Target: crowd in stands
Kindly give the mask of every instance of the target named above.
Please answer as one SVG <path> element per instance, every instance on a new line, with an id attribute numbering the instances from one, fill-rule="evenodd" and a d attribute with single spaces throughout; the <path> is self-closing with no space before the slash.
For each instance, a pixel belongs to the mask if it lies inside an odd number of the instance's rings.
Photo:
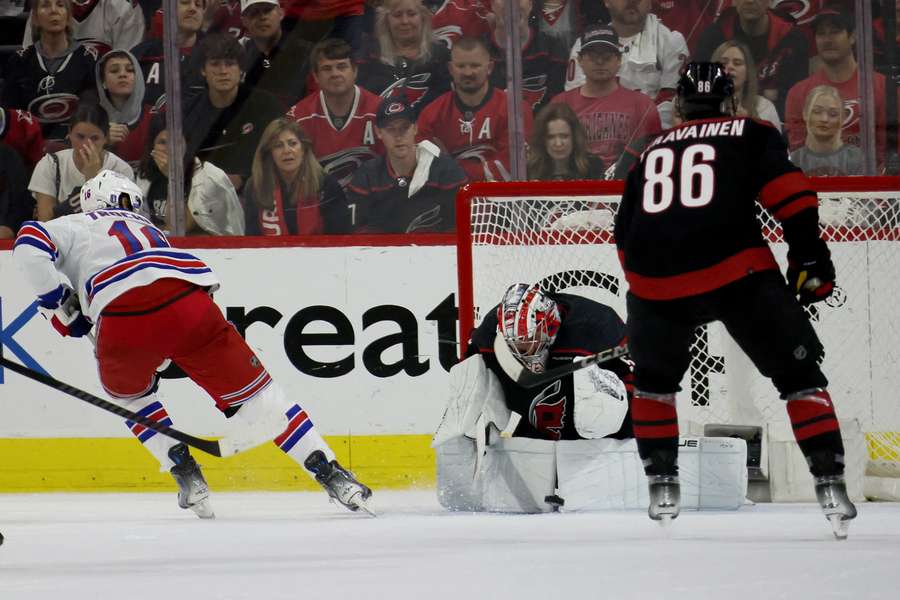
<path id="1" fill-rule="evenodd" d="M 631 149 L 644 137 L 680 123 L 672 100 L 682 66 L 690 59 L 720 61 L 735 80 L 734 113 L 763 121 L 782 132 L 794 162 L 811 176 L 879 174 L 896 148 L 889 148 L 887 94 L 891 70 L 884 18 L 900 23 L 900 15 L 880 15 L 879 2 L 872 1 L 872 94 L 860 88 L 858 31 L 854 0 L 322 0 L 177 0 L 176 22 L 181 98 L 186 231 L 198 235 L 286 235 L 445 232 L 454 229 L 454 192 L 466 182 L 512 179 L 509 117 L 507 52 L 519 55 L 522 65 L 520 107 L 527 179 L 566 180 L 622 177 Z M 0 0 L 0 238 L 11 238 L 24 218 L 45 220 L 77 210 L 80 185 L 102 169 L 113 169 L 135 180 L 145 192 L 147 216 L 164 229 L 172 228 L 173 203 L 169 197 L 169 140 L 163 35 L 163 0 Z M 874 173 L 867 167 L 864 128 L 868 118 L 874 120 Z M 510 50 L 506 23 L 512 11 L 520 18 L 512 24 L 520 47 Z"/>

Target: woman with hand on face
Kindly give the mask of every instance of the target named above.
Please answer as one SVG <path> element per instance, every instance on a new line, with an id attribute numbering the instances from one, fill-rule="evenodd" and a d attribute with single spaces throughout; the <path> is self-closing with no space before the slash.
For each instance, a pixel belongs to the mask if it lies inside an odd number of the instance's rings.
<path id="1" fill-rule="evenodd" d="M 746 45 L 736 40 L 730 40 L 721 44 L 714 52 L 712 56 L 712 61 L 722 63 L 727 73 L 731 75 L 735 86 L 735 97 L 737 104 L 736 116 L 747 116 L 769 122 L 781 132 L 782 122 L 774 105 L 771 101 L 757 93 L 758 80 L 756 74 L 756 67 L 753 57 Z"/>
<path id="2" fill-rule="evenodd" d="M 589 153 L 587 147 L 587 134 L 574 111 L 568 104 L 552 103 L 541 109 L 535 118 L 528 151 L 527 170 L 529 180 L 557 180 L 604 179 L 604 164 L 601 158 Z"/>
<path id="3" fill-rule="evenodd" d="M 96 66 L 96 80 L 99 104 L 106 110 L 110 123 L 109 144 L 116 155 L 133 165 L 139 162 L 143 151 L 151 117 L 151 107 L 144 104 L 144 84 L 137 59 L 130 52 L 123 50 L 114 50 L 101 57 Z"/>
<path id="4" fill-rule="evenodd" d="M 264 130 L 253 161 L 251 178 L 244 189 L 246 224 L 246 235 L 285 235 L 344 234 L 350 232 L 350 222 L 344 193 L 336 179 L 325 172 L 312 152 L 311 142 L 294 121 L 286 118 L 278 118 L 270 123 Z"/>
<path id="5" fill-rule="evenodd" d="M 185 234 L 190 235 L 244 235 L 244 219 L 243 208 L 234 187 L 226 174 L 213 164 L 196 159 L 185 161 L 184 170 L 184 195 L 187 205 L 185 216 Z M 136 181 L 144 194 L 144 213 L 156 226 L 167 232 L 172 232 L 173 203 L 169 197 L 168 180 L 170 154 L 169 149 L 169 136 L 166 126 L 164 114 L 157 114 L 151 119 Z"/>
<path id="6" fill-rule="evenodd" d="M 131 179 L 134 175 L 130 166 L 118 156 L 105 150 L 109 137 L 109 121 L 106 113 L 98 104 L 86 103 L 78 106 L 70 121 L 70 129 L 67 138 L 72 147 L 45 155 L 37 164 L 28 186 L 36 201 L 36 218 L 40 221 L 46 221 L 62 215 L 80 211 L 80 190 L 85 181 L 94 177 L 102 170 L 113 170 Z"/>
<path id="7" fill-rule="evenodd" d="M 803 170 L 807 176 L 838 176 L 859 175 L 863 174 L 863 153 L 858 147 L 843 142 L 841 135 L 844 112 L 843 101 L 837 89 L 831 86 L 823 85 L 812 89 L 807 96 L 802 113 L 807 129 L 805 144 L 791 153 L 790 158 L 793 163 Z"/>

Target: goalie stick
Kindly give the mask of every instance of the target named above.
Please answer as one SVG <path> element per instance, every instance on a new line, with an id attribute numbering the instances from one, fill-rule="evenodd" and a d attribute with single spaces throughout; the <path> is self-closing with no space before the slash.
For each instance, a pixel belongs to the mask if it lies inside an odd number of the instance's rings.
<path id="1" fill-rule="evenodd" d="M 534 373 L 524 366 L 512 353 L 502 336 L 498 334 L 495 338 L 494 345 L 495 355 L 499 364 L 505 372 L 517 385 L 527 388 L 537 387 L 584 368 L 601 364 L 629 354 L 627 345 L 616 346 L 589 356 L 576 358 L 570 363 L 539 373 Z"/>
<path id="2" fill-rule="evenodd" d="M 166 425 L 161 424 L 111 402 L 102 399 L 94 395 L 14 362 L 0 355 L 0 364 L 19 374 L 55 389 L 78 399 L 131 421 L 197 449 L 220 458 L 222 454 L 219 442 L 202 439 L 182 432 Z"/>

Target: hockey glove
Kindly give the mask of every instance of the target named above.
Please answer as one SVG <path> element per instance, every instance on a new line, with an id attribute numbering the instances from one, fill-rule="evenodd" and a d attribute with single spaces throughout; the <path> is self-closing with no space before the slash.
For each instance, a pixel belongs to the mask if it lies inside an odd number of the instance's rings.
<path id="1" fill-rule="evenodd" d="M 55 290 L 38 298 L 38 310 L 50 323 L 59 334 L 65 337 L 81 337 L 89 333 L 93 325 L 81 312 L 80 305 L 78 298 L 68 286 L 61 285 Z"/>
<path id="2" fill-rule="evenodd" d="M 832 294 L 836 275 L 834 265 L 826 248 L 825 253 L 817 258 L 802 260 L 798 260 L 789 256 L 788 260 L 787 279 L 792 292 L 798 295 L 799 303 L 806 305 L 824 300 Z"/>

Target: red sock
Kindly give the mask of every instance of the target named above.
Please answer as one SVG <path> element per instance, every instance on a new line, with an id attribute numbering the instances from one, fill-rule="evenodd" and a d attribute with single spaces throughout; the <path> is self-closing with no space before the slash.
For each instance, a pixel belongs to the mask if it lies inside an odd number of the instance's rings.
<path id="1" fill-rule="evenodd" d="M 816 435 L 839 431 L 839 425 L 829 393 L 825 390 L 815 390 L 805 394 L 789 398 L 787 402 L 787 409 L 792 425 L 796 441 L 801 442 Z"/>

